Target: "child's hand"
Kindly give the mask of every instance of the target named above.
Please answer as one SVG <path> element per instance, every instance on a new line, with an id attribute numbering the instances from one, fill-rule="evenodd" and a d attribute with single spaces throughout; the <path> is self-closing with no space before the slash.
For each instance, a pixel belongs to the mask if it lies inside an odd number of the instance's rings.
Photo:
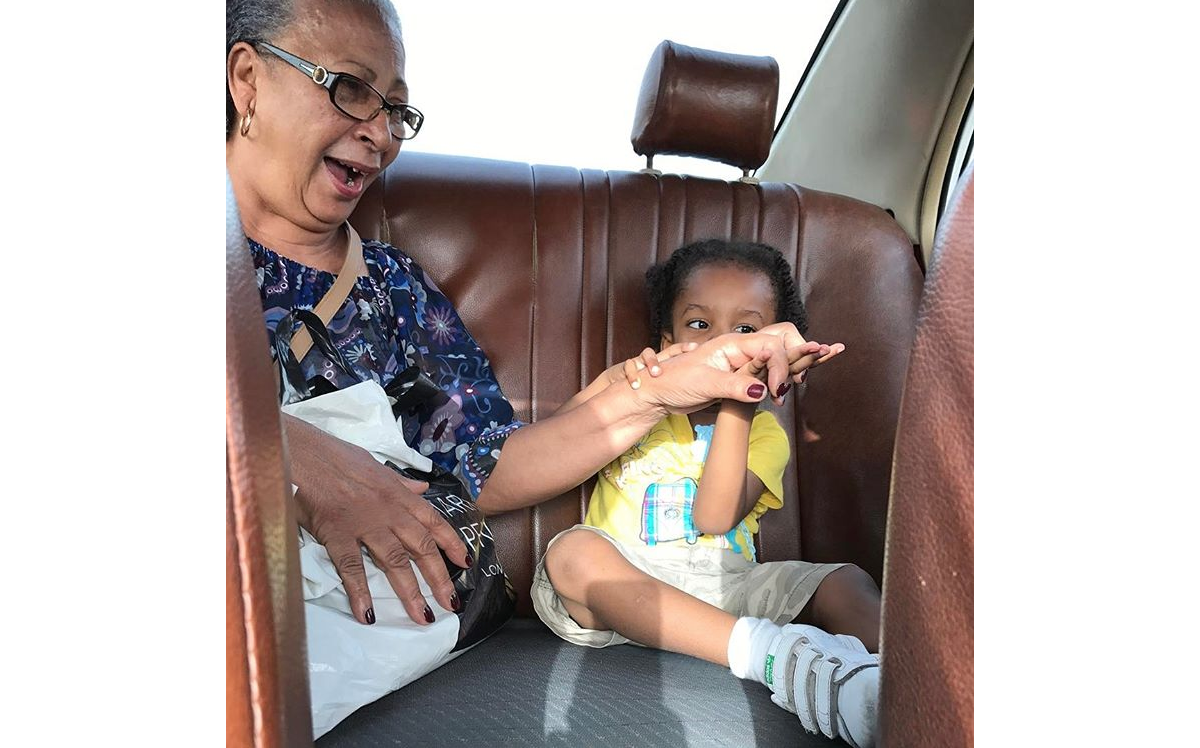
<path id="1" fill-rule="evenodd" d="M 611 384 L 624 379 L 634 389 L 639 389 L 641 384 L 640 380 L 641 372 L 648 370 L 651 377 L 657 377 L 662 373 L 659 364 L 674 356 L 694 350 L 699 345 L 694 342 L 679 344 L 674 344 L 659 352 L 647 347 L 637 356 L 615 365 L 608 370 Z"/>
<path id="2" fill-rule="evenodd" d="M 804 363 L 808 356 L 802 356 L 790 364 L 789 370 L 798 384 L 803 384 L 807 378 L 808 370 L 817 366 L 822 365 L 846 350 L 846 346 L 842 343 L 835 343 L 830 345 L 822 345 L 822 350 L 818 353 L 818 357 L 810 363 Z"/>

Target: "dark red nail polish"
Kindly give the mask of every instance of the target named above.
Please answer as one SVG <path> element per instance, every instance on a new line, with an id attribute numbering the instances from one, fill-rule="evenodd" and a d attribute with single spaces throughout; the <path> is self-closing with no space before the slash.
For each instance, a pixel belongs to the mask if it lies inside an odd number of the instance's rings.
<path id="1" fill-rule="evenodd" d="M 371 625 L 375 623 L 376 619 L 373 607 L 368 607 L 364 614 L 367 624 Z"/>
<path id="2" fill-rule="evenodd" d="M 428 605 L 426 605 L 423 612 L 425 619 L 427 623 L 433 623 L 435 620 L 434 614 Z"/>
<path id="3" fill-rule="evenodd" d="M 466 567 L 464 568 L 469 568 L 473 566 L 475 562 L 475 560 L 471 552 L 468 550 L 466 554 Z"/>
<path id="4" fill-rule="evenodd" d="M 747 390 L 747 394 L 752 398 L 757 399 L 761 399 L 766 391 L 764 385 L 755 383 L 755 384 L 750 386 Z"/>
<path id="5" fill-rule="evenodd" d="M 462 608 L 461 600 L 460 599 L 456 592 L 451 594 L 450 599 L 451 605 L 451 609 L 455 612 L 460 612 Z"/>
<path id="6" fill-rule="evenodd" d="M 791 388 L 791 384 L 786 381 L 780 385 L 777 391 L 777 396 L 781 398 L 784 397 Z"/>

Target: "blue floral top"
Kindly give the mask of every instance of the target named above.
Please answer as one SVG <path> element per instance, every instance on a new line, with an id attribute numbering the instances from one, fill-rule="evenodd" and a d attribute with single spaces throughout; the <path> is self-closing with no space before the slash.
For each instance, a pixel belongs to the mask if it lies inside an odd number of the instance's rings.
<path id="1" fill-rule="evenodd" d="M 499 456 L 500 445 L 507 436 L 521 426 L 493 374 L 488 359 L 466 329 L 450 301 L 417 263 L 390 245 L 364 239 L 362 246 L 368 275 L 358 278 L 347 300 L 327 325 L 331 339 L 361 381 L 373 380 L 385 387 L 399 373 L 415 363 L 444 393 L 402 418 L 406 442 L 434 463 L 463 477 L 473 498 L 477 496 Z M 333 284 L 336 276 L 283 257 L 250 239 L 249 243 L 269 334 L 273 334 L 278 321 L 294 308 L 311 310 Z M 340 389 L 355 384 L 313 347 L 301 363 L 306 379 L 321 374 Z"/>

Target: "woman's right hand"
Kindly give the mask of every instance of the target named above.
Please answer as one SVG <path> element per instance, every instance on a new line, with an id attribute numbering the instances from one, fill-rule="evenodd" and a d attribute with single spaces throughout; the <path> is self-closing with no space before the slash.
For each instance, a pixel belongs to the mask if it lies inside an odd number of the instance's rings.
<path id="1" fill-rule="evenodd" d="M 293 482 L 298 486 L 296 497 L 299 522 L 324 546 L 345 587 L 354 616 L 360 623 L 374 623 L 375 618 L 360 547 L 365 546 L 378 567 L 383 570 L 410 618 L 419 624 L 432 623 L 435 616 L 427 605 L 409 561 L 414 562 L 439 603 L 448 610 L 458 610 L 461 606 L 438 548 L 452 561 L 465 569 L 474 562 L 460 536 L 421 495 L 428 485 L 408 479 L 375 460 L 366 450 L 330 435 L 295 417 L 284 415 Z"/>
<path id="2" fill-rule="evenodd" d="M 733 399 L 745 402 L 761 401 L 769 391 L 779 403 L 794 378 L 819 358 L 829 355 L 831 347 L 805 340 L 797 334 L 791 337 L 776 331 L 748 333 L 729 333 L 710 339 L 690 353 L 673 357 L 661 365 L 661 374 L 643 383 L 644 396 L 669 412 L 688 413 L 699 409 L 716 400 Z M 747 368 L 750 361 L 757 361 L 756 366 Z M 765 385 L 761 378 L 766 373 Z"/>

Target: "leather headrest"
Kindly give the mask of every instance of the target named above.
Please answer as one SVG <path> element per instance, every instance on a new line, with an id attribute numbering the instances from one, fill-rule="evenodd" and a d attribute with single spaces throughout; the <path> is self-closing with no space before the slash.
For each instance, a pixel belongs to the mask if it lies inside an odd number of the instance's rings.
<path id="1" fill-rule="evenodd" d="M 748 170 L 756 169 L 764 163 L 770 151 L 779 91 L 779 66 L 773 58 L 723 53 L 686 46 L 666 40 L 657 47 L 646 69 L 636 110 L 631 140 L 635 152 L 644 156 L 662 154 L 698 157 L 717 161 Z"/>

